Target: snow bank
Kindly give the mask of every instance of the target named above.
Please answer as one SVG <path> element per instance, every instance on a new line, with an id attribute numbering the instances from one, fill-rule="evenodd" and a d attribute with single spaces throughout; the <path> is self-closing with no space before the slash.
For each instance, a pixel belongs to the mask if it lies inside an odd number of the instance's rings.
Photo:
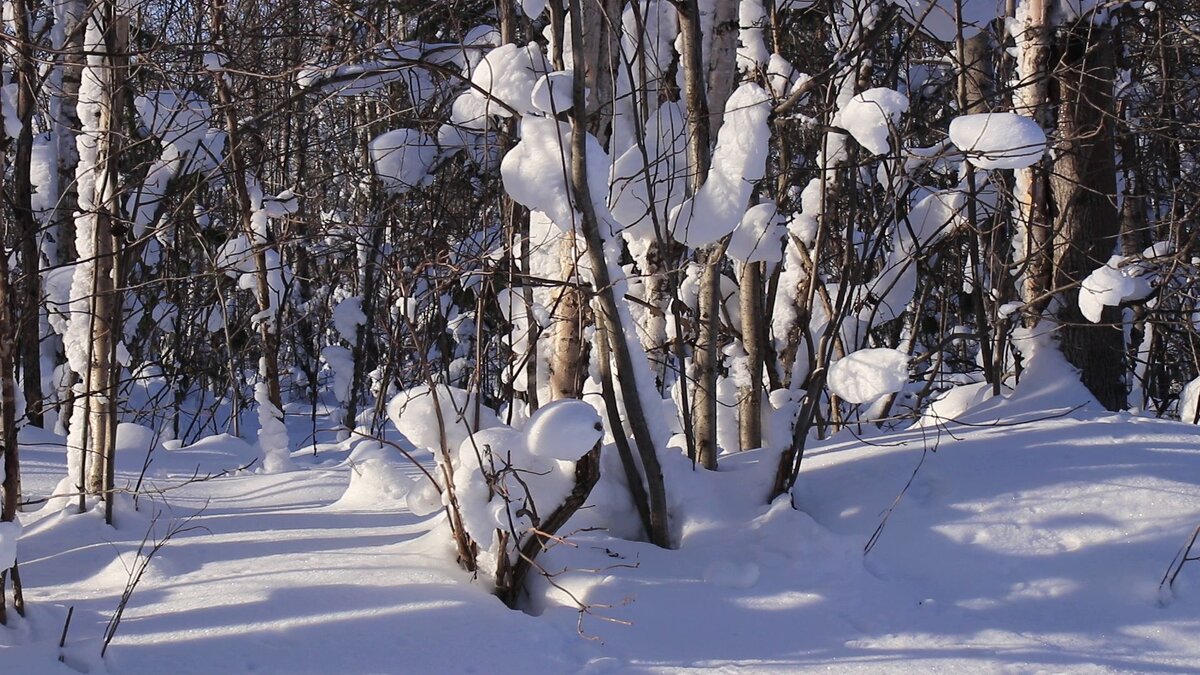
<path id="1" fill-rule="evenodd" d="M 1029 167 L 1037 162 L 1046 151 L 1046 136 L 1036 121 L 1031 118 L 1013 113 L 980 113 L 960 116 L 951 121 L 949 129 L 950 138 L 954 145 L 967 155 L 973 165 L 986 169 L 1017 169 Z"/>
<path id="2" fill-rule="evenodd" d="M 348 459 L 350 466 L 350 482 L 337 504 L 341 507 L 395 509 L 399 503 L 407 503 L 408 494 L 417 486 L 407 472 L 416 470 L 406 466 L 406 462 L 395 449 L 385 446 L 374 440 L 364 440 L 355 446 Z"/>
<path id="3" fill-rule="evenodd" d="M 857 351 L 831 364 L 829 368 L 827 383 L 832 392 L 848 402 L 858 404 L 871 402 L 885 395 L 899 392 L 908 381 L 908 356 L 902 352 L 888 348 L 871 348 Z"/>

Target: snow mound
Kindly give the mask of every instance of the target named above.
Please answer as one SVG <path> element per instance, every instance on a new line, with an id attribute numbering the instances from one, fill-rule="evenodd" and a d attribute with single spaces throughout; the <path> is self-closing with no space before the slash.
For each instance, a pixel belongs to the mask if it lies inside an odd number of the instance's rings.
<path id="1" fill-rule="evenodd" d="M 829 368 L 827 384 L 832 392 L 848 402 L 858 404 L 871 402 L 885 395 L 899 392 L 908 381 L 908 356 L 902 352 L 888 348 L 871 348 L 857 351 L 833 363 Z"/>
<path id="2" fill-rule="evenodd" d="M 986 169 L 1017 169 L 1029 167 L 1037 162 L 1046 151 L 1046 135 L 1034 119 L 1013 113 L 979 113 L 960 116 L 951 121 L 949 129 L 950 138 L 956 147 L 966 154 L 974 166 Z"/>
<path id="3" fill-rule="evenodd" d="M 380 457 L 370 457 L 359 461 L 352 461 L 349 484 L 341 499 L 336 503 L 340 506 L 361 508 L 374 507 L 386 509 L 396 509 L 397 502 L 407 504 L 408 495 L 416 486 L 401 463 Z"/>

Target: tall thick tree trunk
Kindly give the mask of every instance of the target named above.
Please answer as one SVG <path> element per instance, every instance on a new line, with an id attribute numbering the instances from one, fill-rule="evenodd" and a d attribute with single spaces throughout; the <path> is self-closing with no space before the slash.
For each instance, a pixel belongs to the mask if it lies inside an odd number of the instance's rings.
<path id="1" fill-rule="evenodd" d="M 1115 149 L 1114 60 L 1111 30 L 1085 22 L 1064 31 L 1054 72 L 1054 83 L 1058 98 L 1057 141 L 1050 181 L 1054 216 L 1053 259 L 1055 288 L 1062 289 L 1063 303 L 1057 319 L 1063 324 L 1058 337 L 1065 357 L 1081 371 L 1082 381 L 1109 411 L 1126 407 L 1124 335 L 1120 308 L 1106 307 L 1098 324 L 1087 322 L 1079 309 L 1077 284 L 1095 269 L 1104 265 L 1116 250 L 1121 220 L 1117 205 Z"/>

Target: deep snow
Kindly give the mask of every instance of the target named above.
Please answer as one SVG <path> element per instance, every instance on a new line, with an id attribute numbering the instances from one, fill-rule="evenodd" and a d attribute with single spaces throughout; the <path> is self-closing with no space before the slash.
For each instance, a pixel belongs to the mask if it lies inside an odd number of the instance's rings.
<path id="1" fill-rule="evenodd" d="M 542 559 L 562 591 L 536 580 L 530 604 L 541 616 L 509 611 L 455 566 L 440 516 L 416 517 L 404 505 L 420 471 L 383 449 L 352 441 L 308 446 L 294 453 L 295 471 L 267 474 L 246 471 L 186 484 L 188 478 L 234 469 L 258 457 L 255 447 L 230 436 L 214 436 L 178 450 L 155 449 L 150 474 L 161 495 L 119 500 L 116 530 L 103 525 L 99 510 L 76 516 L 59 499 L 25 512 L 19 548 L 30 616 L 0 630 L 0 662 L 5 673 L 281 673 L 804 672 L 1194 672 L 1200 665 L 1200 564 L 1184 568 L 1174 594 L 1162 603 L 1157 583 L 1200 516 L 1200 436 L 1194 426 L 1076 407 L 1077 384 L 993 400 L 976 384 L 957 391 L 913 429 L 857 439 L 850 433 L 814 445 L 804 463 L 795 502 L 763 503 L 775 455 L 760 450 L 724 457 L 720 473 L 692 473 L 686 460 L 667 461 L 668 487 L 680 508 L 681 548 L 672 552 L 594 532 L 578 533 Z M 162 546 L 135 592 L 106 658 L 99 659 L 100 635 L 125 586 L 136 550 L 157 512 L 156 537 L 174 525 L 189 527 Z M 27 498 L 53 492 L 66 466 L 61 438 L 28 429 L 23 438 Z M 119 485 L 135 480 L 146 451 L 130 444 L 122 449 Z M 57 644 L 69 606 L 75 607 L 62 666 Z M 582 620 L 564 590 L 591 605 Z M 892 506 L 870 553 L 862 552 Z"/>

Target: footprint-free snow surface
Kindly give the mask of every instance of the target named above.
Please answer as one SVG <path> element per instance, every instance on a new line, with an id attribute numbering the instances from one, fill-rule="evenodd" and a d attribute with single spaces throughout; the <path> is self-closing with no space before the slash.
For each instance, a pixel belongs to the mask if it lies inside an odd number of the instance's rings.
<path id="1" fill-rule="evenodd" d="M 845 435 L 809 449 L 794 501 L 764 502 L 776 455 L 754 451 L 725 457 L 720 473 L 693 473 L 685 461 L 667 463 L 681 546 L 672 552 L 595 531 L 577 533 L 542 559 L 555 578 L 531 583 L 530 613 L 510 611 L 453 563 L 440 515 L 417 517 L 405 505 L 419 470 L 377 447 L 331 443 L 295 452 L 295 470 L 272 475 L 235 470 L 257 456 L 254 448 L 231 436 L 212 436 L 188 448 L 155 450 L 145 484 L 161 493 L 117 500 L 116 528 L 106 526 L 98 509 L 80 515 L 60 497 L 23 512 L 19 551 L 29 614 L 0 629 L 0 673 L 601 673 L 704 671 L 737 672 L 1197 672 L 1200 661 L 1200 561 L 1184 565 L 1172 592 L 1162 593 L 1158 582 L 1200 520 L 1200 434 L 1190 425 L 1066 407 L 975 405 L 969 390 L 941 409 L 957 421 L 930 418 L 910 430 L 860 439 Z M 51 495 L 65 467 L 60 436 L 24 435 L 26 498 Z M 132 594 L 105 657 L 100 657 L 102 636 L 139 561 L 137 550 L 149 533 L 144 551 L 174 532 L 151 559 Z M 146 451 L 123 446 L 119 484 L 135 482 Z M 57 645 L 70 607 L 74 610 L 63 650 Z M 581 615 L 570 596 L 588 607 Z"/>

